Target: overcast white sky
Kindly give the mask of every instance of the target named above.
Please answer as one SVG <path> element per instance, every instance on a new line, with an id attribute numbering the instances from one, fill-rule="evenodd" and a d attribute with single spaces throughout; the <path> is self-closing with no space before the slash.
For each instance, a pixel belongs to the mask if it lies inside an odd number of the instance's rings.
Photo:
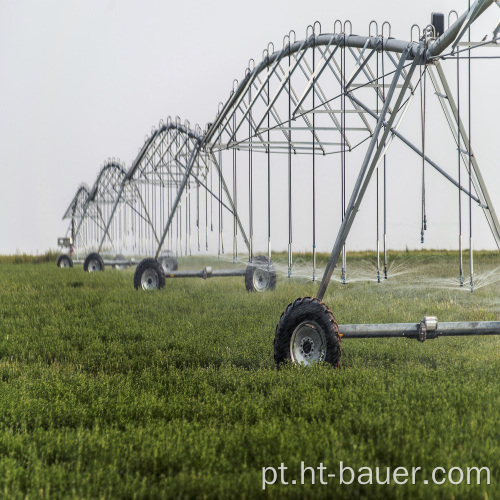
<path id="1" fill-rule="evenodd" d="M 41 252 L 56 247 L 56 239 L 65 233 L 67 224 L 60 219 L 81 182 L 92 185 L 103 162 L 109 157 L 121 158 L 129 167 L 146 135 L 161 118 L 178 115 L 202 126 L 214 119 L 219 101 L 227 99 L 234 78 L 241 79 L 250 57 L 259 61 L 269 40 L 281 47 L 283 35 L 294 29 L 298 39 L 304 38 L 307 25 L 320 19 L 324 32 L 332 32 L 335 19 L 351 19 L 354 33 L 367 35 L 369 20 L 390 21 L 394 38 L 409 39 L 411 24 L 427 25 L 432 11 L 465 11 L 468 2 L 443 0 L 408 2 L 389 0 L 347 2 L 310 0 L 306 1 L 262 0 L 242 2 L 223 0 L 185 2 L 152 0 L 87 0 L 83 1 L 57 0 L 0 0 L 0 253 Z M 478 110 L 474 116 L 475 149 L 496 206 L 500 210 L 500 168 L 498 134 L 500 62 L 495 60 L 487 65 L 478 62 L 473 76 L 474 102 Z M 429 190 L 440 199 L 432 216 L 435 223 L 426 247 L 456 248 L 456 227 L 438 219 L 443 206 L 453 204 L 438 188 Z M 500 9 L 493 6 L 474 27 L 473 36 L 479 40 L 486 34 L 490 35 L 500 16 Z M 393 242 L 395 247 L 418 247 L 418 205 L 411 241 L 405 235 L 406 227 L 394 227 L 404 235 Z M 494 248 L 494 243 L 484 223 L 478 222 L 475 240 L 478 248 Z M 334 227 L 321 249 L 329 251 L 334 239 Z M 352 246 L 356 247 L 356 237 L 365 229 L 360 225 L 352 237 Z M 401 151 L 401 159 L 410 153 Z"/>

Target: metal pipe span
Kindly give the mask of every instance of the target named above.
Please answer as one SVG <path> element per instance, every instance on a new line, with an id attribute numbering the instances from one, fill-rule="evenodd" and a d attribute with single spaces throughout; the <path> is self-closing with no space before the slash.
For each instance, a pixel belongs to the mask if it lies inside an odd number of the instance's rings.
<path id="1" fill-rule="evenodd" d="M 192 270 L 180 271 L 173 271 L 165 273 L 165 278 L 192 278 L 196 277 L 206 279 L 212 277 L 231 277 L 244 276 L 246 271 L 245 269 L 223 270 L 215 270 L 206 269 L 199 271 Z"/>
<path id="2" fill-rule="evenodd" d="M 400 338 L 404 337 L 414 339 L 418 338 L 420 329 L 420 323 L 392 323 L 388 324 L 358 324 L 338 325 L 339 332 L 344 339 L 353 338 Z M 480 322 L 456 322 L 438 323 L 437 329 L 429 333 L 428 339 L 440 336 L 463 336 L 486 335 L 500 335 L 500 321 L 482 321 Z"/>

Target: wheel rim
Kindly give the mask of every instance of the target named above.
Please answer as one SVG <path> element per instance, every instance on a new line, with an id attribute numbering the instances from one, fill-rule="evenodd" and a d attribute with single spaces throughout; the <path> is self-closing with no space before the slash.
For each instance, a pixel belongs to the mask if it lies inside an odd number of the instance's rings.
<path id="1" fill-rule="evenodd" d="M 156 271 L 152 269 L 146 269 L 143 273 L 141 277 L 141 285 L 144 290 L 148 290 L 157 289 L 159 286 L 159 280 L 158 275 Z"/>
<path id="2" fill-rule="evenodd" d="M 290 353 L 292 362 L 306 365 L 310 365 L 314 362 L 320 362 L 324 361 L 326 352 L 326 340 L 325 335 L 321 327 L 315 321 L 304 321 L 297 326 L 292 335 L 290 346 Z"/>
<path id="3" fill-rule="evenodd" d="M 100 262 L 96 259 L 91 259 L 88 266 L 88 272 L 93 272 L 100 271 L 101 269 Z"/>
<path id="4" fill-rule="evenodd" d="M 165 259 L 161 259 L 160 263 L 162 266 L 164 271 L 167 272 L 173 270 L 173 267 L 171 259 L 163 258 Z"/>
<path id="5" fill-rule="evenodd" d="M 67 259 L 62 259 L 59 264 L 59 267 L 63 268 L 67 268 L 69 267 L 69 263 Z"/>
<path id="6" fill-rule="evenodd" d="M 256 268 L 253 274 L 253 284 L 256 291 L 263 291 L 267 289 L 269 284 L 269 273 L 267 270 Z"/>

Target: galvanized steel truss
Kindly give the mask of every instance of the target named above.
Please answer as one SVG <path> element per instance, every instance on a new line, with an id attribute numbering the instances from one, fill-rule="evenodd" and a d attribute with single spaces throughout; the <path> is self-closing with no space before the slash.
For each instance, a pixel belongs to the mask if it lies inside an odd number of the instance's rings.
<path id="1" fill-rule="evenodd" d="M 72 227 L 95 224 L 93 235 L 79 236 L 79 229 L 73 234 L 78 246 L 133 254 L 158 256 L 162 249 L 174 249 L 177 254 L 191 254 L 193 219 L 197 233 L 197 250 L 208 249 L 208 232 L 213 230 L 213 202 L 219 205 L 218 252 L 224 251 L 222 207 L 233 219 L 233 259 L 238 257 L 237 241 L 242 238 L 252 260 L 254 226 L 252 169 L 254 162 L 266 163 L 270 171 L 272 155 L 279 154 L 288 156 L 288 230 L 289 276 L 292 272 L 292 159 L 300 155 L 312 156 L 313 192 L 315 188 L 315 166 L 318 158 L 340 158 L 341 184 L 345 183 L 346 152 L 364 150 L 364 158 L 349 200 L 342 184 L 342 219 L 331 257 L 317 296 L 322 297 L 344 247 L 346 239 L 369 183 L 386 156 L 394 137 L 399 139 L 444 177 L 479 205 L 485 214 L 496 242 L 500 249 L 500 226 L 464 126 L 460 123 L 453 95 L 438 57 L 455 39 L 458 43 L 465 29 L 492 4 L 494 0 L 479 0 L 437 39 L 428 28 L 417 41 L 398 40 L 390 36 L 390 26 L 370 24 L 370 36 L 352 35 L 349 23 L 335 22 L 334 33 L 321 33 L 320 23 L 308 27 L 305 40 L 297 41 L 293 32 L 286 36 L 279 50 L 266 49 L 259 64 L 250 63 L 241 83 L 236 82 L 227 101 L 220 106 L 214 121 L 203 132 L 197 125 L 192 131 L 188 123 L 169 119 L 151 132 L 129 170 L 117 177 L 99 176 L 94 188 L 99 194 L 85 198 L 85 189 L 81 187 L 65 217 L 72 217 Z M 462 184 L 398 130 L 427 70 L 466 166 L 472 177 L 472 191 Z M 237 171 L 244 169 L 236 154 L 242 151 L 248 152 L 248 220 L 244 225 L 238 213 L 238 193 Z M 271 259 L 270 173 L 267 180 L 268 202 L 268 255 Z M 313 195 L 312 214 L 313 235 L 312 250 L 315 257 L 316 203 Z M 200 199 L 200 191 L 205 192 L 205 204 Z M 194 202 L 196 206 L 195 218 L 191 213 Z M 210 225 L 207 219 L 210 199 Z M 205 219 L 205 232 L 199 233 Z M 109 207 L 104 216 L 103 206 Z"/>

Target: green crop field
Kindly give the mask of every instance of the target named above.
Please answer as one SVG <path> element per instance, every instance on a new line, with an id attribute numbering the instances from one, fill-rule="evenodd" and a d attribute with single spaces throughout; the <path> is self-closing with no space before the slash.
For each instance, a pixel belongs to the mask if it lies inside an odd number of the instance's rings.
<path id="1" fill-rule="evenodd" d="M 273 341 L 277 321 L 287 305 L 300 296 L 314 296 L 318 283 L 280 276 L 275 292 L 247 294 L 242 278 L 184 279 L 168 280 L 164 290 L 147 292 L 132 289 L 133 269 L 85 274 L 80 266 L 59 270 L 53 262 L 18 256 L 0 260 L 0 497 L 13 498 L 449 498 L 500 498 L 500 337 L 442 338 L 421 343 L 409 339 L 343 340 L 340 370 L 327 366 L 274 368 Z M 374 254 L 355 254 L 348 258 L 348 275 L 356 279 L 344 285 L 332 281 L 324 300 L 340 323 L 417 322 L 425 315 L 436 315 L 440 321 L 500 320 L 500 256 L 496 253 L 476 253 L 477 290 L 473 293 L 457 286 L 457 254 L 448 252 L 391 253 L 391 278 L 382 284 L 366 281 L 373 278 Z M 432 485 L 431 474 L 434 468 L 490 468 L 490 485 L 482 473 L 481 484 L 451 484 Z M 360 484 L 361 467 L 381 470 L 420 467 L 414 484 L 376 484 Z M 339 482 L 340 463 L 355 470 L 356 478 L 350 485 Z M 277 470 L 277 481 L 263 489 L 263 467 Z M 180 268 L 205 264 L 202 258 L 179 259 Z M 320 482 L 319 465 L 337 475 Z M 301 467 L 315 467 L 315 485 L 308 469 L 301 484 Z M 308 255 L 297 258 L 297 270 L 306 269 Z M 266 477 L 271 483 L 272 469 L 267 469 Z"/>

